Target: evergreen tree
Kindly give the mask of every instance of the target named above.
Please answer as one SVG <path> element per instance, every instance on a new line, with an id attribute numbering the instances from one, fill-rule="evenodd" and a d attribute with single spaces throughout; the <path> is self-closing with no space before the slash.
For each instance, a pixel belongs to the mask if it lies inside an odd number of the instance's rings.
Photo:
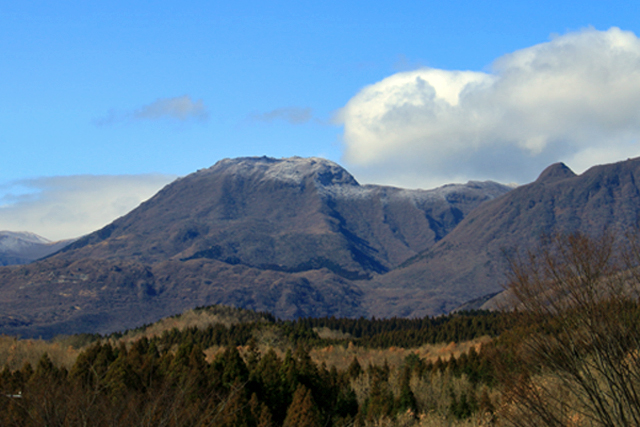
<path id="1" fill-rule="evenodd" d="M 287 415 L 284 421 L 283 427 L 319 427 L 322 425 L 320 416 L 314 402 L 310 391 L 303 384 L 299 385 L 294 394 L 292 402 L 287 411 Z"/>
<path id="2" fill-rule="evenodd" d="M 249 403 L 247 400 L 245 390 L 237 379 L 236 382 L 230 387 L 231 391 L 227 401 L 224 405 L 220 417 L 219 421 L 214 424 L 223 427 L 248 427 L 252 425 L 252 416 Z"/>
<path id="3" fill-rule="evenodd" d="M 271 412 L 268 407 L 265 403 L 261 403 L 258 399 L 256 393 L 253 393 L 251 398 L 249 402 L 249 405 L 252 417 L 252 422 L 258 427 L 273 427 L 273 422 Z"/>
<path id="4" fill-rule="evenodd" d="M 285 387 L 281 377 L 282 362 L 278 357 L 274 350 L 272 348 L 262 356 L 255 369 L 251 374 L 252 381 L 256 383 L 261 391 L 260 396 L 262 400 L 269 407 L 274 423 L 282 423 L 286 415 L 288 404 L 289 394 L 285 391 Z"/>
<path id="5" fill-rule="evenodd" d="M 222 385 L 228 388 L 230 386 L 237 380 L 243 384 L 247 382 L 249 378 L 249 372 L 245 363 L 235 346 L 226 346 L 225 351 L 219 356 L 218 356 L 214 362 L 215 368 L 217 371 L 221 371 L 221 375 Z"/>
<path id="6" fill-rule="evenodd" d="M 388 382 L 384 374 L 385 369 L 376 368 L 370 369 L 374 375 L 372 375 L 372 381 L 370 393 L 363 406 L 360 417 L 364 416 L 368 422 L 375 422 L 382 418 L 389 418 L 393 415 L 395 399 Z M 375 369 L 381 371 L 382 375 L 375 373 Z"/>
<path id="7" fill-rule="evenodd" d="M 113 405 L 121 407 L 131 400 L 140 390 L 140 380 L 135 369 L 128 361 L 126 350 L 121 350 L 117 358 L 109 367 L 102 382 L 105 387 L 110 400 Z"/>
<path id="8" fill-rule="evenodd" d="M 404 412 L 409 410 L 416 415 L 417 409 L 417 405 L 416 401 L 415 396 L 410 386 L 411 374 L 411 369 L 406 365 L 402 372 L 400 382 L 400 392 L 397 403 L 397 407 L 399 412 Z"/>
<path id="9" fill-rule="evenodd" d="M 469 417 L 478 410 L 478 404 L 473 390 L 465 391 L 462 392 L 459 397 L 455 395 L 454 391 L 450 389 L 451 402 L 449 408 L 450 414 L 459 419 L 464 419 Z"/>
<path id="10" fill-rule="evenodd" d="M 34 375 L 36 379 L 41 380 L 48 378 L 56 379 L 58 376 L 58 368 L 54 366 L 52 362 L 47 353 L 44 353 L 39 360 Z"/>
<path id="11" fill-rule="evenodd" d="M 361 375 L 363 371 L 361 366 L 356 356 L 355 355 L 352 361 L 347 370 L 347 373 L 350 378 L 355 379 Z"/>

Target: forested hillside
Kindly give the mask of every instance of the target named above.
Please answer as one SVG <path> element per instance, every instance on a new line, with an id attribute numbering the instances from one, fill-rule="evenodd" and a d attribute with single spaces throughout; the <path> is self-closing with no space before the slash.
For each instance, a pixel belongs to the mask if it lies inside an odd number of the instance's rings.
<path id="1" fill-rule="evenodd" d="M 513 327 L 514 315 L 484 312 L 464 313 L 437 318 L 376 320 L 323 318 L 281 322 L 269 315 L 211 306 L 174 319 L 175 327 L 159 332 L 154 325 L 105 337 L 86 335 L 66 338 L 65 343 L 84 346 L 73 363 L 54 363 L 46 352 L 30 363 L 7 365 L 0 375 L 0 387 L 6 398 L 1 400 L 2 425 L 81 425 L 90 418 L 90 425 L 222 425 L 227 426 L 372 425 L 382 419 L 416 421 L 430 413 L 431 418 L 459 420 L 485 416 L 494 410 L 495 376 L 489 358 L 493 357 L 489 337 Z M 217 316 L 220 322 L 203 327 L 189 326 L 180 318 Z"/>

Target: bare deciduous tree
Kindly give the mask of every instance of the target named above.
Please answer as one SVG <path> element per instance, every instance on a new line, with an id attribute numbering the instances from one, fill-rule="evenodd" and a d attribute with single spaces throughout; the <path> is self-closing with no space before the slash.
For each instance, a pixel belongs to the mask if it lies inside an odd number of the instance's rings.
<path id="1" fill-rule="evenodd" d="M 510 259 L 510 274 L 508 288 L 518 309 L 522 310 L 535 331 L 523 339 L 522 352 L 526 374 L 510 388 L 508 398 L 512 403 L 504 414 L 515 426 L 559 426 L 574 425 L 597 426 L 640 426 L 640 307 L 638 303 L 639 276 L 637 266 L 640 245 L 635 238 L 615 239 L 609 233 L 593 239 L 580 233 L 547 238 L 539 249 Z"/>

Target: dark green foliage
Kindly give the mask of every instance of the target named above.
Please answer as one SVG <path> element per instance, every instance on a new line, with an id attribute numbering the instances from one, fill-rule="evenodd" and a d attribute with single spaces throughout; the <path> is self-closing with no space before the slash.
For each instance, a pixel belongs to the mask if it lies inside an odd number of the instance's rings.
<path id="1" fill-rule="evenodd" d="M 445 316 L 408 319 L 404 318 L 378 319 L 374 318 L 370 319 L 361 318 L 355 319 L 329 317 L 321 318 L 306 318 L 297 320 L 292 323 L 305 325 L 308 329 L 324 327 L 351 335 L 354 342 L 360 346 L 374 348 L 387 348 L 393 346 L 407 348 L 443 342 L 459 342 L 469 340 L 483 336 L 496 336 L 512 327 L 517 319 L 517 315 L 509 313 L 482 311 L 470 311 L 450 314 Z"/>
<path id="2" fill-rule="evenodd" d="M 329 373 L 329 377 L 324 381 L 329 381 L 330 386 L 326 389 L 330 392 L 328 401 L 325 401 L 327 407 L 331 408 L 330 417 L 334 419 L 350 419 L 358 413 L 358 404 L 356 395 L 354 391 L 349 385 L 347 378 L 336 371 L 335 367 L 332 367 Z"/>
<path id="3" fill-rule="evenodd" d="M 462 353 L 458 358 L 452 357 L 446 360 L 440 358 L 436 359 L 435 363 L 429 362 L 425 362 L 416 355 L 411 353 L 405 360 L 403 375 L 407 375 L 408 371 L 420 377 L 426 377 L 435 372 L 439 372 L 443 373 L 448 371 L 456 377 L 460 377 L 463 375 L 474 385 L 481 383 L 490 386 L 494 386 L 498 380 L 496 370 L 496 365 L 500 357 L 509 357 L 509 351 L 501 347 L 497 349 L 495 343 L 485 345 L 481 346 L 480 352 L 476 351 L 473 346 L 468 353 Z"/>
<path id="4" fill-rule="evenodd" d="M 458 397 L 451 389 L 450 393 L 451 397 L 451 403 L 449 407 L 449 411 L 451 415 L 459 419 L 464 419 L 469 417 L 478 410 L 478 404 L 473 391 L 468 391 L 462 392 Z"/>
<path id="5" fill-rule="evenodd" d="M 415 414 L 417 411 L 417 403 L 413 392 L 410 385 L 411 375 L 411 368 L 409 365 L 405 365 L 405 366 L 402 370 L 400 381 L 400 394 L 397 399 L 396 408 L 399 412 L 403 412 L 410 411 Z"/>
<path id="6" fill-rule="evenodd" d="M 223 353 L 216 358 L 211 366 L 211 374 L 214 379 L 214 383 L 219 384 L 228 389 L 235 383 L 246 384 L 249 378 L 249 372 L 245 364 L 236 347 L 228 346 Z M 204 366 L 204 360 L 202 362 Z"/>
<path id="7" fill-rule="evenodd" d="M 363 371 L 361 366 L 356 356 L 355 358 L 355 355 L 347 371 L 347 375 L 348 374 L 350 378 L 354 379 L 361 375 Z"/>
<path id="8" fill-rule="evenodd" d="M 367 421 L 372 422 L 381 418 L 388 418 L 393 416 L 395 411 L 395 398 L 388 382 L 388 373 L 383 369 L 378 369 L 371 366 L 370 372 L 372 379 L 371 384 L 371 388 L 369 396 L 366 400 L 359 416 Z"/>
<path id="9" fill-rule="evenodd" d="M 223 427 L 250 427 L 256 423 L 246 396 L 246 391 L 239 380 L 236 380 L 229 388 L 230 391 L 229 396 L 219 415 L 216 425 Z"/>
<path id="10" fill-rule="evenodd" d="M 102 383 L 110 395 L 115 399 L 121 396 L 125 396 L 129 390 L 134 391 L 140 390 L 141 386 L 139 377 L 133 366 L 129 361 L 127 357 L 127 352 L 125 348 L 122 348 L 119 352 L 119 354 L 115 361 L 110 365 L 105 375 Z"/>
<path id="11" fill-rule="evenodd" d="M 257 386 L 263 402 L 270 408 L 271 417 L 277 420 L 283 420 L 286 414 L 286 409 L 288 404 L 287 397 L 282 378 L 280 374 L 282 369 L 282 362 L 273 350 L 270 350 L 262 356 L 256 367 L 250 374 L 250 378 Z"/>
<path id="12" fill-rule="evenodd" d="M 332 425 L 335 420 L 356 415 L 358 409 L 355 396 L 345 375 L 315 364 L 302 346 L 281 359 L 272 351 L 255 355 L 256 359 L 250 370 L 235 346 L 229 346 L 208 365 L 199 346 L 185 341 L 174 352 L 160 351 L 149 341 L 143 340 L 126 347 L 122 345 L 116 349 L 107 344 L 97 344 L 83 352 L 69 374 L 54 365 L 45 353 L 34 369 L 28 365 L 14 373 L 5 368 L 0 374 L 0 388 L 6 395 L 23 394 L 13 400 L 0 400 L 0 424 L 5 425 L 76 425 L 83 419 L 91 419 L 94 425 L 157 425 L 180 426 L 206 424 L 225 426 L 281 426 L 288 417 L 290 425 Z"/>
<path id="13" fill-rule="evenodd" d="M 192 327 L 181 330 L 175 329 L 165 331 L 158 337 L 154 339 L 158 346 L 164 348 L 170 347 L 174 345 L 178 345 L 183 342 L 188 341 L 199 345 L 203 348 L 208 348 L 212 346 L 229 345 L 239 346 L 246 345 L 253 336 L 253 332 L 263 326 L 264 322 L 239 324 L 228 327 L 222 324 L 214 324 L 202 329 Z"/>
<path id="14" fill-rule="evenodd" d="M 75 363 L 70 372 L 71 379 L 79 382 L 83 385 L 88 387 L 95 386 L 99 380 L 103 378 L 110 364 L 116 359 L 116 355 L 111 345 L 107 343 L 105 344 L 98 343 L 93 345 L 79 355 Z"/>

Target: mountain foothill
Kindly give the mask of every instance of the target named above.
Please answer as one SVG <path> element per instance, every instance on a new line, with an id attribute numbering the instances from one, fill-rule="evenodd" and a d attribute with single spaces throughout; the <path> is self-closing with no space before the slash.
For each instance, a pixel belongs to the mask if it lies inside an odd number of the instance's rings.
<path id="1" fill-rule="evenodd" d="M 578 176 L 563 164 L 550 165 L 535 182 L 515 188 L 490 181 L 448 185 L 431 190 L 411 190 L 379 185 L 361 185 L 345 169 L 326 159 L 253 157 L 221 160 L 213 166 L 175 180 L 130 213 L 34 262 L 0 268 L 0 333 L 47 337 L 63 333 L 95 332 L 106 333 L 134 327 L 199 306 L 222 304 L 268 312 L 284 319 L 304 317 L 411 317 L 444 314 L 472 300 L 481 302 L 502 290 L 505 267 L 504 251 L 534 246 L 542 234 L 578 231 L 591 234 L 607 230 L 620 231 L 636 225 L 640 204 L 640 159 L 594 167 Z"/>

